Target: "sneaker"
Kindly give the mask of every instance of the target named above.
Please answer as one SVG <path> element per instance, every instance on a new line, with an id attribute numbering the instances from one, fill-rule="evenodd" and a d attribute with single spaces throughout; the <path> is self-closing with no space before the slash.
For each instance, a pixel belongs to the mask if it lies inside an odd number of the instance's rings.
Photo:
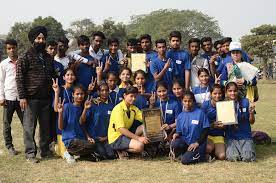
<path id="1" fill-rule="evenodd" d="M 18 154 L 18 152 L 13 148 L 15 147 L 12 147 L 8 149 L 10 155 L 14 156 Z"/>
<path id="2" fill-rule="evenodd" d="M 69 151 L 65 151 L 63 155 L 64 158 L 68 164 L 72 164 L 76 162 L 76 161 L 73 156 L 72 156 L 67 152 Z"/>
<path id="3" fill-rule="evenodd" d="M 39 163 L 39 160 L 37 158 L 33 157 L 30 157 L 26 159 L 28 163 L 29 162 L 35 164 L 35 163 Z"/>

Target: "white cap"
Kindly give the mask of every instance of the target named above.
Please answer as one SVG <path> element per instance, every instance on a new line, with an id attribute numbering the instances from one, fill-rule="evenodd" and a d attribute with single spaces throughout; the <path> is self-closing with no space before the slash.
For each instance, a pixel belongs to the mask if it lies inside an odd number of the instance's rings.
<path id="1" fill-rule="evenodd" d="M 240 42 L 231 42 L 229 47 L 230 47 L 229 51 L 242 51 L 241 44 Z"/>

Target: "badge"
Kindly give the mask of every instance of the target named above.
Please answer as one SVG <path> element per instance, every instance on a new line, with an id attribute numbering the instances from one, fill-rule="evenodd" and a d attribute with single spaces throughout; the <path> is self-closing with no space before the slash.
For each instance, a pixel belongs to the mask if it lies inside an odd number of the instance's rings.
<path id="1" fill-rule="evenodd" d="M 199 121 L 197 120 L 192 120 L 192 124 L 198 125 Z"/>
<path id="2" fill-rule="evenodd" d="M 176 60 L 177 65 L 178 64 L 181 64 L 183 62 L 180 60 Z"/>
<path id="3" fill-rule="evenodd" d="M 106 112 L 108 113 L 109 116 L 111 113 L 111 111 Z"/>
<path id="4" fill-rule="evenodd" d="M 173 114 L 173 110 L 166 110 L 166 113 L 169 114 Z"/>
<path id="5" fill-rule="evenodd" d="M 245 107 L 244 109 L 243 107 L 242 112 L 246 112 L 247 111 Z"/>

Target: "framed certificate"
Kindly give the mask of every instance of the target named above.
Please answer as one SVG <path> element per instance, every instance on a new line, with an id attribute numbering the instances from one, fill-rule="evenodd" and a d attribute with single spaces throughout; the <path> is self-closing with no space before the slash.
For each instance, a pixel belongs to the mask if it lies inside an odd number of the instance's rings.
<path id="1" fill-rule="evenodd" d="M 164 130 L 161 130 L 162 123 L 161 116 L 161 112 L 159 108 L 154 108 L 152 109 L 144 109 L 142 110 L 144 123 L 145 126 L 144 131 L 144 136 L 150 139 L 151 142 L 154 142 L 163 141 L 166 136 L 166 134 Z"/>
<path id="2" fill-rule="evenodd" d="M 145 65 L 146 58 L 146 54 L 144 53 L 132 53 L 131 56 L 131 62 L 130 67 L 131 65 L 131 70 L 134 72 L 138 70 L 142 70 L 146 72 L 147 72 L 146 63 Z"/>
<path id="3" fill-rule="evenodd" d="M 237 115 L 235 109 L 234 101 L 221 101 L 216 103 L 217 121 L 221 121 L 223 124 L 224 125 L 229 125 L 238 124 L 237 117 Z"/>

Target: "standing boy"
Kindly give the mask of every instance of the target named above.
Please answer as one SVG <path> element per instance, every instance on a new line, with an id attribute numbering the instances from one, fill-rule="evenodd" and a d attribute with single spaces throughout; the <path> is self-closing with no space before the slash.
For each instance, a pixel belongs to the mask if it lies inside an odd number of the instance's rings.
<path id="1" fill-rule="evenodd" d="M 6 47 L 6 50 L 8 57 L 0 63 L 0 105 L 4 107 L 3 114 L 3 132 L 5 143 L 5 145 L 11 155 L 17 155 L 17 152 L 14 147 L 12 143 L 11 126 L 11 124 L 14 112 L 16 111 L 18 116 L 21 123 L 22 125 L 23 120 L 23 116 L 19 103 L 19 99 L 18 94 L 15 77 L 16 77 L 16 65 L 18 58 L 17 47 L 17 43 L 16 41 L 12 39 L 8 39 L 5 43 Z"/>
<path id="2" fill-rule="evenodd" d="M 177 74 L 176 76 L 185 84 L 184 88 L 189 89 L 190 83 L 190 75 L 191 63 L 189 55 L 185 50 L 180 49 L 181 41 L 181 33 L 178 31 L 172 31 L 169 36 L 171 49 L 167 52 L 167 57 L 172 59 L 172 63 L 173 61 L 175 64 Z"/>

